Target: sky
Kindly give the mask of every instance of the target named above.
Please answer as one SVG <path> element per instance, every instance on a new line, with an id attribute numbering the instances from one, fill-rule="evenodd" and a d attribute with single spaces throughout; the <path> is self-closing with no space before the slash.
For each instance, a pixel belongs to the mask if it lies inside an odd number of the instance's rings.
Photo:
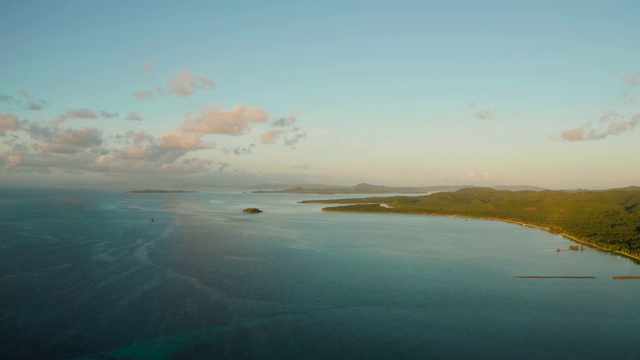
<path id="1" fill-rule="evenodd" d="M 332 1 L 94 1 L 90 0 L 0 1 L 0 186 L 178 187 L 187 184 L 210 186 L 269 184 L 372 184 L 393 186 L 466 185 L 533 185 L 552 189 L 611 188 L 640 184 L 640 2 L 634 0 L 524 1 Z"/>

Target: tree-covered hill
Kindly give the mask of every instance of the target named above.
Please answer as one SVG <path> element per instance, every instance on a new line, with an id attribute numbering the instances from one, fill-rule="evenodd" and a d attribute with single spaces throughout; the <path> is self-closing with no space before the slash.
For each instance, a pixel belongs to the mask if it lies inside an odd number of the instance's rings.
<path id="1" fill-rule="evenodd" d="M 488 188 L 469 188 L 451 192 L 441 192 L 426 196 L 404 196 L 312 201 L 304 201 L 308 203 L 347 204 L 347 205 L 324 208 L 323 211 L 394 213 L 436 215 L 449 215 L 510 221 L 542 227 L 554 233 L 560 233 L 603 248 L 635 256 L 640 256 L 640 187 L 634 186 L 626 188 L 597 191 L 516 191 L 496 190 Z"/>

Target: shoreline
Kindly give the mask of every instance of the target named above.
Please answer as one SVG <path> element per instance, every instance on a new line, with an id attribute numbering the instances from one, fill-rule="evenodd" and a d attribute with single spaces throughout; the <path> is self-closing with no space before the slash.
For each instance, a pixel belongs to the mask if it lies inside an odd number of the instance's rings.
<path id="1" fill-rule="evenodd" d="M 627 258 L 635 262 L 640 265 L 640 256 L 637 256 L 619 251 L 611 250 L 581 239 L 577 238 L 574 236 L 563 233 L 554 233 L 550 231 L 550 229 L 542 226 L 511 220 L 497 218 L 481 217 L 477 217 L 449 214 L 431 214 L 407 212 L 405 213 L 393 213 L 391 214 L 404 215 L 412 215 L 435 216 L 483 220 L 498 221 L 533 228 L 545 231 L 553 235 L 560 235 L 569 240 L 586 245 L 597 250 L 619 255 Z M 344 212 L 357 213 L 380 214 L 385 214 L 383 213 L 370 212 L 362 211 L 334 211 L 322 209 L 323 212 Z M 358 205 L 363 203 L 348 204 L 351 205 Z"/>

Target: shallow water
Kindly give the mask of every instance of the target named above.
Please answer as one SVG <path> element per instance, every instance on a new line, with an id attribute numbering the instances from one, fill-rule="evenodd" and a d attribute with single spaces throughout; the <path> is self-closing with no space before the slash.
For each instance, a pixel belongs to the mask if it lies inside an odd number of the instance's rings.
<path id="1" fill-rule="evenodd" d="M 640 350 L 640 280 L 611 280 L 612 275 L 640 275 L 640 267 L 627 259 L 593 250 L 555 252 L 572 244 L 567 239 L 538 230 L 501 222 L 405 215 L 322 213 L 319 205 L 303 205 L 296 202 L 326 196 L 246 193 L 234 191 L 164 194 L 133 194 L 87 190 L 4 190 L 0 194 L 0 358 L 172 359 L 247 358 L 575 358 L 636 358 Z M 595 276 L 595 279 L 517 279 L 517 275 Z M 257 215 L 241 213 L 245 207 L 258 207 L 266 212 Z"/>

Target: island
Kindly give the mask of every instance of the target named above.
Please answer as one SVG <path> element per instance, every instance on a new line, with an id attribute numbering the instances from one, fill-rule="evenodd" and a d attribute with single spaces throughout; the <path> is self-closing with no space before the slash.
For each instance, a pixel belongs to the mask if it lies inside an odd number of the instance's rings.
<path id="1" fill-rule="evenodd" d="M 335 204 L 339 206 L 325 207 L 322 211 L 341 212 L 354 212 L 450 216 L 504 221 L 543 229 L 555 234 L 560 234 L 574 241 L 588 245 L 598 249 L 614 252 L 640 261 L 640 186 L 631 186 L 625 188 L 596 191 L 592 190 L 582 190 L 562 191 L 558 190 L 530 191 L 519 191 L 497 190 L 489 188 L 466 188 L 451 192 L 442 192 L 421 196 L 403 196 L 359 198 L 328 200 L 308 200 L 301 203 Z"/>
<path id="2" fill-rule="evenodd" d="M 262 213 L 263 211 L 257 208 L 247 208 L 243 210 L 244 213 L 248 213 L 253 214 Z"/>
<path id="3" fill-rule="evenodd" d="M 140 190 L 135 190 L 127 191 L 127 193 L 197 193 L 197 191 L 193 191 L 175 190 L 167 190 L 147 189 L 144 189 Z"/>

